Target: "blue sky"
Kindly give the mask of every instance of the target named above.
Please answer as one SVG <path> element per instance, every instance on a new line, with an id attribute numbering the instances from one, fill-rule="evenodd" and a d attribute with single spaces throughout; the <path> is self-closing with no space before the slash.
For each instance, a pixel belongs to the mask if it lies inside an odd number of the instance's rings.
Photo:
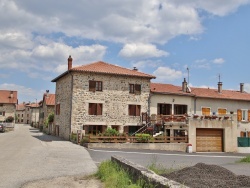
<path id="1" fill-rule="evenodd" d="M 57 1 L 46 0 L 42 1 L 35 0 L 31 1 L 25 0 L 0 0 L 0 89 L 17 90 L 19 102 L 41 100 L 43 93 L 49 89 L 51 94 L 55 92 L 55 84 L 50 81 L 66 70 L 67 66 L 67 59 L 70 54 L 73 58 L 73 67 L 101 60 L 113 64 L 128 68 L 137 67 L 140 71 L 155 75 L 157 78 L 152 82 L 168 83 L 176 85 L 181 85 L 183 78 L 187 78 L 187 66 L 189 70 L 189 77 L 190 85 L 194 87 L 204 87 L 217 88 L 220 74 L 224 89 L 238 90 L 240 83 L 244 83 L 245 91 L 250 92 L 250 85 L 248 65 L 250 50 L 250 25 L 248 20 L 250 16 L 250 0 L 213 0 L 209 1 L 195 0 L 153 0 L 149 1 L 141 0 L 131 0 L 119 1 L 115 0 L 91 1 L 83 0 L 74 2 L 65 0 Z"/>

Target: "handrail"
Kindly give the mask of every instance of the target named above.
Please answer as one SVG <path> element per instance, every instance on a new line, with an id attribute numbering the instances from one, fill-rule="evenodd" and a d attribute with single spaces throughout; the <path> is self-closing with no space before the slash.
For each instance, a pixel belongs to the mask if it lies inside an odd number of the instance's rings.
<path id="1" fill-rule="evenodd" d="M 149 122 L 147 123 L 142 127 L 132 134 L 130 135 L 133 136 L 138 133 L 142 130 L 148 127 L 150 127 L 148 126 L 152 124 Z"/>

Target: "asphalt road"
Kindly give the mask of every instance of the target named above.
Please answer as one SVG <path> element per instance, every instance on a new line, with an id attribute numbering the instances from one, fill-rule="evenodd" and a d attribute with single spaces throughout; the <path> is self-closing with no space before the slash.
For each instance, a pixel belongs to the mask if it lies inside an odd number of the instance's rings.
<path id="1" fill-rule="evenodd" d="M 148 150 L 133 150 L 125 149 L 127 150 L 109 149 L 101 149 L 95 148 L 97 149 L 88 149 L 89 152 L 92 158 L 95 162 L 97 164 L 105 160 L 109 160 L 112 155 L 117 155 L 125 158 L 132 162 L 139 164 L 145 167 L 153 163 L 155 163 L 160 166 L 167 168 L 171 168 L 176 169 L 194 165 L 200 162 L 208 164 L 212 164 L 219 165 L 233 172 L 238 175 L 245 175 L 250 176 L 250 164 L 244 163 L 237 163 L 240 159 L 247 155 L 246 154 L 230 153 L 195 153 L 173 152 L 162 151 Z"/>
<path id="2" fill-rule="evenodd" d="M 55 177 L 79 175 L 88 175 L 94 173 L 97 169 L 96 165 L 91 158 L 89 154 L 84 147 L 79 146 L 68 141 L 64 141 L 57 137 L 46 135 L 33 128 L 28 125 L 16 125 L 15 130 L 10 132 L 0 133 L 0 188 L 16 188 L 27 182 L 42 179 L 49 179 Z"/>

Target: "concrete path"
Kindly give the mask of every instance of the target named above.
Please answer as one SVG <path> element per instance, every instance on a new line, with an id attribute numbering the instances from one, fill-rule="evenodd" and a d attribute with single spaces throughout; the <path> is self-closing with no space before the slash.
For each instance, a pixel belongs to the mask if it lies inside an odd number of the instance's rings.
<path id="1" fill-rule="evenodd" d="M 33 128 L 28 125 L 20 125 L 16 125 L 15 130 L 11 132 L 1 133 L 0 136 L 0 188 L 14 188 L 19 187 L 26 182 L 43 179 L 48 179 L 57 177 L 78 175 L 83 176 L 92 174 L 97 171 L 97 167 L 84 147 L 79 146 L 68 141 L 65 141 L 57 137 L 46 135 Z"/>

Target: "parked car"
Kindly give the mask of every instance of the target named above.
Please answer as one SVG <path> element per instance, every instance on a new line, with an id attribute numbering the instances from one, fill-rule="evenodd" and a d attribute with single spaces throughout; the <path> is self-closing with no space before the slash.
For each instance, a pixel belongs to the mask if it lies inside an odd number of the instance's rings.
<path id="1" fill-rule="evenodd" d="M 0 124 L 0 132 L 5 132 L 5 126 L 2 124 Z"/>

